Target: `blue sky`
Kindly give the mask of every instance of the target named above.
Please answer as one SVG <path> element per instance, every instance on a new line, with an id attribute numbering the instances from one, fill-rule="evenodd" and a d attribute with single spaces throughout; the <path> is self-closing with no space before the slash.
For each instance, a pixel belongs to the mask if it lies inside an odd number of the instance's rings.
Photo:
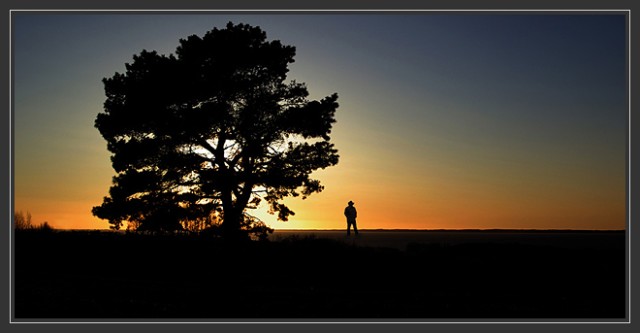
<path id="1" fill-rule="evenodd" d="M 567 15 L 551 12 L 547 15 L 474 13 L 446 15 L 438 13 L 303 14 L 151 14 L 13 13 L 15 199 L 16 209 L 32 211 L 35 220 L 46 220 L 60 227 L 107 227 L 90 215 L 91 207 L 100 204 L 113 176 L 106 144 L 92 125 L 104 102 L 102 78 L 124 71 L 124 64 L 144 48 L 166 54 L 174 52 L 180 38 L 222 27 L 229 21 L 261 26 L 270 39 L 277 39 L 298 49 L 289 77 L 308 84 L 312 99 L 338 92 L 340 106 L 332 138 L 341 153 L 340 164 L 318 174 L 327 189 L 304 202 L 292 203 L 299 220 L 285 225 L 269 220 L 275 227 L 341 228 L 341 205 L 354 198 L 370 222 L 369 227 L 513 227 L 624 228 L 628 110 L 626 28 L 624 15 Z"/>

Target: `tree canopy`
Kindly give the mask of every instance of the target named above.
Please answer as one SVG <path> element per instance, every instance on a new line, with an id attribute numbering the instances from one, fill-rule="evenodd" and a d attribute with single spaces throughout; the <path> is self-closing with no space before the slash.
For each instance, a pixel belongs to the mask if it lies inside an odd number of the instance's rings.
<path id="1" fill-rule="evenodd" d="M 112 228 L 120 229 L 125 221 L 137 225 L 140 230 L 176 231 L 198 222 L 202 225 L 219 225 L 227 237 L 242 235 L 242 230 L 265 229 L 245 212 L 265 202 L 278 219 L 285 221 L 295 213 L 281 202 L 285 197 L 300 196 L 304 198 L 323 189 L 319 181 L 310 177 L 312 172 L 338 163 L 338 154 L 329 137 L 338 105 L 336 93 L 319 100 L 309 100 L 306 84 L 287 80 L 288 66 L 294 61 L 295 47 L 284 45 L 278 40 L 268 41 L 264 30 L 249 25 L 228 23 L 225 29 L 214 28 L 202 37 L 193 35 L 179 41 L 175 54 L 161 55 L 154 51 L 143 51 L 126 64 L 126 72 L 103 79 L 106 96 L 104 111 L 98 114 L 95 125 L 107 142 L 116 176 L 102 205 L 93 208 L 93 214 L 110 222 Z"/>

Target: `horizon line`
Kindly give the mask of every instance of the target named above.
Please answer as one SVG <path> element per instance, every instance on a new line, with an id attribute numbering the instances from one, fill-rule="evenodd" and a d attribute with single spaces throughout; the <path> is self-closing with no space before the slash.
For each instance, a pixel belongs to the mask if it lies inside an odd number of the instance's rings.
<path id="1" fill-rule="evenodd" d="M 568 228 L 564 229 L 548 229 L 526 228 L 485 228 L 487 229 L 479 228 L 437 228 L 431 229 L 425 228 L 421 229 L 403 228 L 368 228 L 366 229 L 357 229 L 360 231 L 413 231 L 516 231 L 520 232 L 531 231 L 561 231 L 566 232 L 570 231 L 579 232 L 618 232 L 627 231 L 627 229 L 572 229 Z M 54 228 L 53 231 L 102 231 L 125 232 L 128 230 L 99 229 L 97 228 L 93 229 L 89 228 Z M 323 229 L 279 229 L 273 228 L 274 232 L 282 231 L 301 232 L 324 231 L 345 231 L 345 228 L 341 228 L 337 229 L 333 228 Z"/>
<path id="2" fill-rule="evenodd" d="M 435 228 L 431 229 L 427 228 L 420 229 L 406 228 L 380 228 L 360 229 L 359 227 L 358 231 L 626 231 L 626 229 L 572 229 L 568 228 L 564 229 L 557 228 L 559 229 L 517 228 Z M 274 231 L 344 231 L 346 228 L 336 229 L 274 229 Z"/>

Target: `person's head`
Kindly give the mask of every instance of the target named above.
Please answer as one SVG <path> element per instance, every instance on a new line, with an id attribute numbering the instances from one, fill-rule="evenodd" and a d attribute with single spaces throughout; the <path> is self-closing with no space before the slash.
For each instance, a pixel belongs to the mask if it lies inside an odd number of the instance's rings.
<path id="1" fill-rule="evenodd" d="M 354 204 L 354 202 L 353 201 L 349 201 L 348 204 L 349 206 L 353 206 Z"/>

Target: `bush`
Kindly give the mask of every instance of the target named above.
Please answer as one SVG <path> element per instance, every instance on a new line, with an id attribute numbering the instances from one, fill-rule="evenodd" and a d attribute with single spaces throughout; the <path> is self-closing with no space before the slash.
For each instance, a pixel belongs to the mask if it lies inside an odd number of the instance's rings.
<path id="1" fill-rule="evenodd" d="M 44 232 L 48 232 L 53 231 L 54 228 L 46 221 L 41 224 L 35 227 L 35 230 Z"/>
<path id="2" fill-rule="evenodd" d="M 27 230 L 40 231 L 49 232 L 55 229 L 46 221 L 38 225 L 33 225 L 31 213 L 27 211 L 26 214 L 22 211 L 14 212 L 14 228 L 17 230 Z"/>
<path id="3" fill-rule="evenodd" d="M 34 226 L 32 224 L 31 217 L 31 213 L 27 211 L 25 215 L 22 210 L 14 213 L 14 228 L 17 230 L 26 230 L 33 229 Z"/>

